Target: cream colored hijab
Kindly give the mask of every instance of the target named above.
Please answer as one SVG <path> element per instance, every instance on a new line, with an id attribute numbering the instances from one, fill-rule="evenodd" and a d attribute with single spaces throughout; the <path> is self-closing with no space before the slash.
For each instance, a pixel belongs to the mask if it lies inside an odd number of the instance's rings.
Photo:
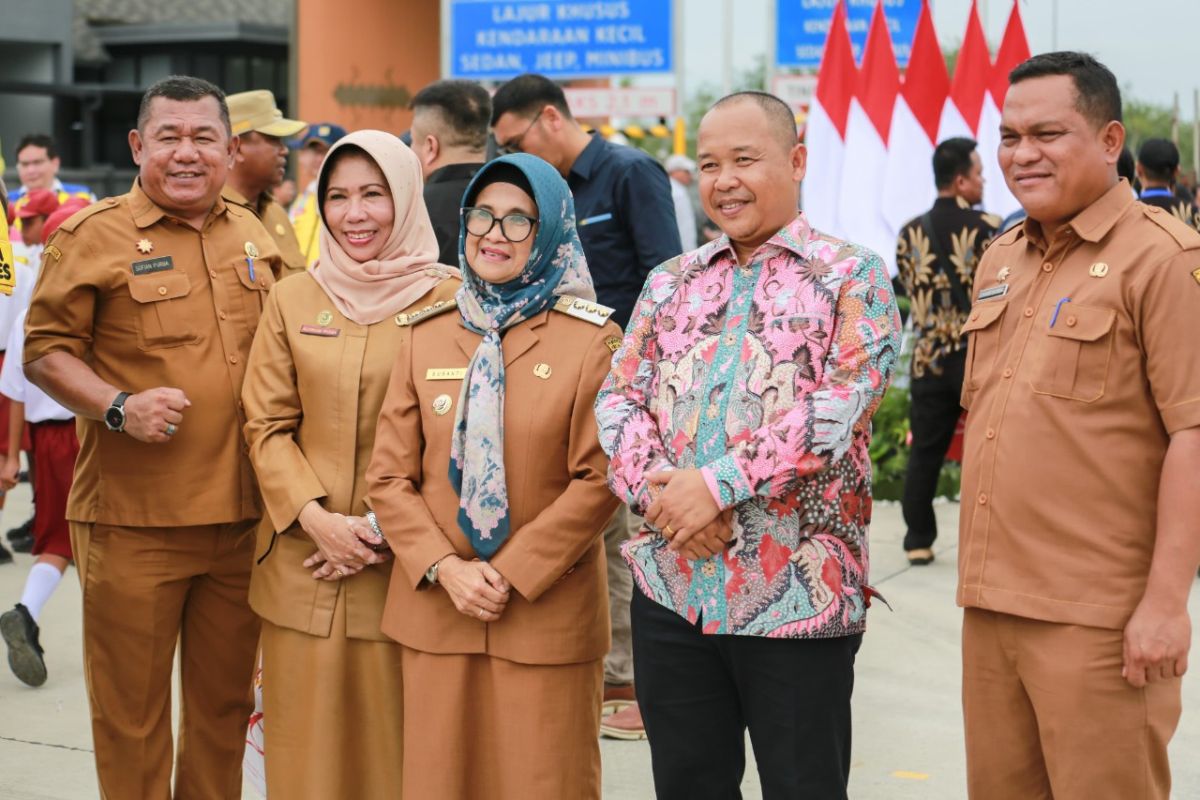
<path id="1" fill-rule="evenodd" d="M 376 162 L 388 183 L 395 207 L 395 217 L 390 235 L 378 257 L 368 262 L 358 262 L 347 254 L 329 231 L 320 201 L 319 261 L 311 273 L 342 314 L 360 325 L 374 324 L 407 308 L 447 277 L 459 277 L 458 268 L 437 263 L 438 245 L 423 198 L 422 171 L 417 157 L 398 137 L 379 130 L 360 130 L 343 137 L 330 151 L 322 165 L 318 182 L 319 192 L 325 188 L 334 154 L 347 145 L 359 146 Z"/>

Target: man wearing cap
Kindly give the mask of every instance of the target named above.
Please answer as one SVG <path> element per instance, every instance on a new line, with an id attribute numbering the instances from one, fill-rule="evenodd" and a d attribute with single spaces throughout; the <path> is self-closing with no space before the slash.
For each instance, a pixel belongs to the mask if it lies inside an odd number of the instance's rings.
<path id="1" fill-rule="evenodd" d="M 100 795 L 111 800 L 172 797 L 176 797 L 231 798 L 241 795 L 241 767 L 259 626 L 247 600 L 259 497 L 242 432 L 246 417 L 239 400 L 249 349 L 281 256 L 253 213 L 220 196 L 237 147 L 222 90 L 198 78 L 171 76 L 152 85 L 144 94 L 129 145 L 140 172 L 129 193 L 94 204 L 62 224 L 46 245 L 43 268 L 26 321 L 25 376 L 78 418 L 80 450 L 66 512 L 82 588 L 84 656 Z M 177 649 L 182 664 L 178 747 L 172 742 L 172 669 Z"/>
<path id="2" fill-rule="evenodd" d="M 238 138 L 238 145 L 223 193 L 225 198 L 252 211 L 261 222 L 278 247 L 283 258 L 282 272 L 274 276 L 277 280 L 294 273 L 305 271 L 307 265 L 286 210 L 273 198 L 271 192 L 284 178 L 288 148 L 283 140 L 304 130 L 306 123 L 284 118 L 276 103 L 273 93 L 267 90 L 254 90 L 227 96 L 232 131 Z"/>
<path id="3" fill-rule="evenodd" d="M 36 189 L 27 193 L 23 198 L 23 202 L 17 207 L 16 214 L 20 233 L 21 243 L 13 248 L 17 262 L 36 268 L 40 258 L 42 247 L 42 229 L 46 219 L 61 205 L 55 192 L 49 189 Z"/>
<path id="4" fill-rule="evenodd" d="M 347 134 L 345 129 L 332 123 L 317 123 L 310 126 L 301 140 L 298 155 L 300 176 L 310 181 L 291 206 L 289 214 L 307 266 L 311 267 L 319 258 L 318 236 L 320 221 L 316 195 L 319 170 L 326 155 L 335 143 Z"/>
<path id="5" fill-rule="evenodd" d="M 1175 187 L 1178 178 L 1180 158 L 1179 149 L 1169 139 L 1151 138 L 1144 141 L 1138 151 L 1135 171 L 1142 188 L 1138 198 L 1145 204 L 1162 208 L 1195 229 L 1200 230 L 1200 216 L 1192 203 L 1187 199 L 1176 194 Z"/>
<path id="6" fill-rule="evenodd" d="M 693 184 L 696 166 L 693 160 L 682 154 L 673 154 L 664 161 L 664 168 L 668 175 L 677 226 L 684 252 L 694 250 L 698 245 L 696 218 L 689 187 Z"/>

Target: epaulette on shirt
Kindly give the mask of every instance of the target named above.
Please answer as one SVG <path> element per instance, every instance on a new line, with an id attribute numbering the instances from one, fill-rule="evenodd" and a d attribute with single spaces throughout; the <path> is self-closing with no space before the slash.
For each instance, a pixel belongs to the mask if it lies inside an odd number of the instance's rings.
<path id="1" fill-rule="evenodd" d="M 118 199 L 114 197 L 109 197 L 90 205 L 74 214 L 65 221 L 59 226 L 59 230 L 64 230 L 70 233 L 74 233 L 79 226 L 86 220 L 99 213 L 110 210 L 118 205 Z"/>
<path id="2" fill-rule="evenodd" d="M 456 308 L 456 299 L 452 299 L 440 301 L 412 312 L 403 312 L 396 315 L 395 319 L 397 326 L 411 326 Z"/>
<path id="3" fill-rule="evenodd" d="M 1172 237 L 1182 249 L 1188 250 L 1200 247 L 1200 233 L 1182 221 L 1172 213 L 1155 206 L 1144 204 L 1142 209 L 1146 217 L 1163 229 L 1166 233 Z"/>
<path id="4" fill-rule="evenodd" d="M 594 302 L 568 295 L 561 295 L 553 306 L 554 310 L 599 326 L 605 325 L 615 309 Z"/>

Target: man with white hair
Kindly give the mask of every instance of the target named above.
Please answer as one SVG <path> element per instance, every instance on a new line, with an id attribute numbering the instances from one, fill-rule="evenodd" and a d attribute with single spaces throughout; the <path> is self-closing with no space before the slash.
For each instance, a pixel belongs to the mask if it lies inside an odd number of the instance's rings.
<path id="1" fill-rule="evenodd" d="M 675 216 L 684 252 L 695 250 L 698 244 L 697 237 L 696 218 L 688 187 L 693 183 L 696 167 L 693 160 L 682 154 L 673 154 L 664 161 L 664 169 L 668 173 L 675 212 Z"/>

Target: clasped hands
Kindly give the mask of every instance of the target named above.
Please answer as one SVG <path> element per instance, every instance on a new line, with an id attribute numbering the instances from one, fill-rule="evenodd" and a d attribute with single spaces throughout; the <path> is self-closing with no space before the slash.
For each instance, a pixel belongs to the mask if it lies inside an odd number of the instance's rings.
<path id="1" fill-rule="evenodd" d="M 713 498 L 700 470 L 694 469 L 655 472 L 647 475 L 653 500 L 646 512 L 645 519 L 660 530 L 670 549 L 691 560 L 700 560 L 723 552 L 732 537 L 733 509 L 722 511 Z"/>
<path id="2" fill-rule="evenodd" d="M 488 562 L 477 559 L 467 561 L 456 555 L 449 555 L 438 562 L 438 584 L 447 592 L 455 607 L 461 614 L 481 622 L 495 622 L 499 620 L 511 596 L 511 584 Z"/>
<path id="3" fill-rule="evenodd" d="M 304 566 L 314 570 L 312 574 L 313 579 L 336 581 L 356 574 L 369 565 L 386 562 L 393 557 L 382 537 L 377 536 L 365 517 L 351 516 L 325 511 L 316 500 L 311 500 L 305 505 L 299 514 L 298 521 L 303 529 L 318 547 L 317 552 L 304 561 Z"/>

